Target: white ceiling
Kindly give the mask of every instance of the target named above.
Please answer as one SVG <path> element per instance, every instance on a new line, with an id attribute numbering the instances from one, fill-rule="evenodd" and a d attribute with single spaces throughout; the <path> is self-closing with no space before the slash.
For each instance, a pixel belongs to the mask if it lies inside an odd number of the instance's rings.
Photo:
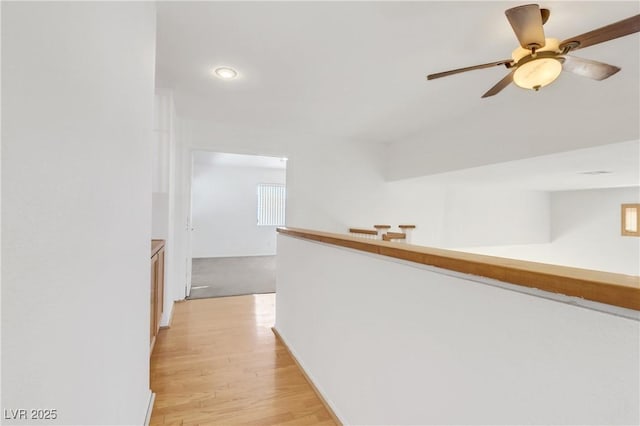
<path id="1" fill-rule="evenodd" d="M 625 142 L 589 148 L 478 167 L 417 178 L 420 183 L 430 184 L 487 186 L 505 188 L 545 191 L 559 191 L 598 188 L 627 187 L 640 185 L 640 141 L 635 141 Z"/>
<path id="2" fill-rule="evenodd" d="M 517 43 L 503 10 L 527 2 L 361 2 L 158 2 L 157 86 L 172 88 L 179 116 L 266 134 L 316 134 L 344 141 L 395 144 L 427 137 L 432 131 L 455 126 L 499 130 L 489 135 L 495 142 L 486 148 L 500 154 L 502 145 L 518 143 L 514 135 L 536 131 L 536 126 L 545 126 L 546 135 L 559 135 L 551 144 L 556 153 L 594 145 L 594 137 L 600 145 L 639 139 L 640 129 L 640 36 L 636 34 L 577 51 L 575 55 L 621 66 L 622 71 L 602 83 L 564 73 L 556 82 L 536 94 L 511 86 L 495 97 L 481 100 L 480 96 L 506 74 L 505 68 L 484 69 L 431 81 L 424 80 L 429 73 L 509 58 Z M 545 26 L 546 35 L 564 39 L 640 13 L 640 2 L 539 2 L 551 10 L 551 18 Z M 237 68 L 241 77 L 230 82 L 212 78 L 211 70 L 221 64 Z"/>
<path id="3" fill-rule="evenodd" d="M 285 169 L 287 160 L 282 158 L 263 156 L 225 153 L 202 151 L 193 151 L 193 159 L 194 163 L 203 164 L 214 166 L 233 167 L 271 168 L 272 169 Z"/>

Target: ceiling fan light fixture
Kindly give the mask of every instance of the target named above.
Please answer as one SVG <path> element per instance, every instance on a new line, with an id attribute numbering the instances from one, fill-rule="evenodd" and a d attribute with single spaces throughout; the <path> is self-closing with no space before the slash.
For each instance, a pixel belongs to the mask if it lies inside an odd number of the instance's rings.
<path id="1" fill-rule="evenodd" d="M 554 38 L 545 38 L 545 46 L 535 51 L 535 54 L 530 50 L 519 47 L 512 52 L 512 57 L 517 67 L 513 75 L 513 80 L 515 84 L 522 88 L 533 90 L 537 90 L 550 84 L 557 78 L 562 70 L 562 61 L 554 57 L 559 51 L 559 41 Z"/>
<path id="2" fill-rule="evenodd" d="M 546 57 L 541 57 L 527 62 L 519 66 L 515 71 L 513 75 L 513 80 L 515 84 L 522 88 L 527 89 L 537 90 L 550 84 L 557 79 L 562 70 L 562 65 L 559 59 Z"/>
<path id="3" fill-rule="evenodd" d="M 545 37 L 543 27 L 550 15 L 549 9 L 541 9 L 536 3 L 506 9 L 505 14 L 518 40 L 520 46 L 512 52 L 512 59 L 498 61 L 446 71 L 428 75 L 427 81 L 455 74 L 502 65 L 511 71 L 481 97 L 487 98 L 497 94 L 513 82 L 521 88 L 537 90 L 552 83 L 563 70 L 568 72 L 599 81 L 610 77 L 620 71 L 619 67 L 600 62 L 566 55 L 570 52 L 640 32 L 640 14 L 610 24 L 567 39 L 560 43 L 555 39 Z"/>

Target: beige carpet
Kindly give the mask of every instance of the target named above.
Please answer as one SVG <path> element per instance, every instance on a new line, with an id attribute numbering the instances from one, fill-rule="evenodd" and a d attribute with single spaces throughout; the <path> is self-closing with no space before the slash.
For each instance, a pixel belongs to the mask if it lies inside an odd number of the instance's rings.
<path id="1" fill-rule="evenodd" d="M 192 265 L 192 288 L 188 299 L 192 299 L 253 294 L 274 293 L 276 289 L 275 268 L 275 256 L 253 256 L 247 257 L 203 258 L 194 258 Z"/>

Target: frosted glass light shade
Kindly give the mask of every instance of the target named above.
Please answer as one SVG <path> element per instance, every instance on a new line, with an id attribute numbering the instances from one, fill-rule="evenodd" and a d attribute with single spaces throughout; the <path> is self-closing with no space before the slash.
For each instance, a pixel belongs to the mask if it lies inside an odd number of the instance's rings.
<path id="1" fill-rule="evenodd" d="M 513 76 L 513 81 L 520 87 L 527 89 L 538 89 L 546 86 L 553 82 L 558 77 L 562 70 L 562 65 L 560 61 L 554 58 L 539 58 L 523 64 L 517 68 Z"/>

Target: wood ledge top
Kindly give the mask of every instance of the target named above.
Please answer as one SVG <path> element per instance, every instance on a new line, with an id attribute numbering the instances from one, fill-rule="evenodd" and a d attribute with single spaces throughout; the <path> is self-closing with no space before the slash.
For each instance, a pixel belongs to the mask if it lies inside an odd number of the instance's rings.
<path id="1" fill-rule="evenodd" d="M 152 257 L 165 246 L 165 240 L 156 239 L 152 239 L 151 242 L 151 256 L 149 257 Z"/>
<path id="2" fill-rule="evenodd" d="M 277 232 L 288 235 L 396 258 L 468 274 L 485 277 L 504 282 L 585 299 L 630 309 L 640 310 L 640 277 L 578 268 L 490 256 L 408 244 L 366 239 L 339 234 L 304 229 L 280 227 Z"/>
<path id="3" fill-rule="evenodd" d="M 360 228 L 349 228 L 349 232 L 354 233 L 364 234 L 371 235 L 377 235 L 378 233 L 378 231 L 376 230 L 372 230 Z"/>

